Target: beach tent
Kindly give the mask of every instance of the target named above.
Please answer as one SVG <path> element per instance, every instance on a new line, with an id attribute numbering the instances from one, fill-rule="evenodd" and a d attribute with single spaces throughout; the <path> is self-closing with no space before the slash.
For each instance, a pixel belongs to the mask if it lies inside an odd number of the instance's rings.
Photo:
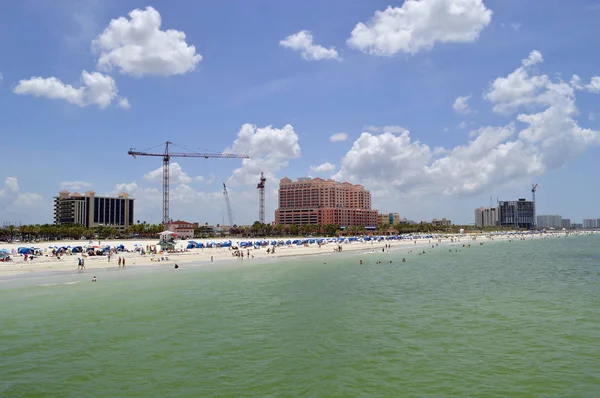
<path id="1" fill-rule="evenodd" d="M 21 247 L 17 249 L 18 253 L 23 255 L 28 254 L 26 255 L 31 255 L 35 252 L 30 248 L 25 247 Z"/>
<path id="2" fill-rule="evenodd" d="M 72 254 L 73 253 L 81 253 L 83 250 L 82 246 L 76 246 L 71 249 Z"/>
<path id="3" fill-rule="evenodd" d="M 116 247 L 116 248 L 118 252 L 121 252 L 125 250 L 125 248 L 123 244 L 121 244 Z"/>

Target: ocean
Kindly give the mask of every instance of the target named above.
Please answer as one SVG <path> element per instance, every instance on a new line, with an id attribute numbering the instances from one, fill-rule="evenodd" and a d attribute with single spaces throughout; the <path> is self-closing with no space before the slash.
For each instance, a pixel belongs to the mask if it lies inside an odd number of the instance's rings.
<path id="1" fill-rule="evenodd" d="M 0 397 L 565 397 L 600 397 L 600 236 L 585 236 L 506 242 L 468 242 L 429 249 L 421 256 L 393 246 L 389 253 L 332 252 L 326 255 L 204 266 L 185 265 L 176 270 L 167 265 L 153 269 L 97 272 L 98 282 L 91 283 L 92 273 L 28 277 L 0 282 Z"/>

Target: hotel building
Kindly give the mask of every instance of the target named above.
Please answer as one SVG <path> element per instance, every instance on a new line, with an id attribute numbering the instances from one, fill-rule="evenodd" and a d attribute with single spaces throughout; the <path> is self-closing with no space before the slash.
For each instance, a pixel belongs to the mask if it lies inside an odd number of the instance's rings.
<path id="1" fill-rule="evenodd" d="M 57 225 L 81 225 L 87 228 L 93 228 L 97 226 L 109 226 L 124 230 L 134 223 L 134 199 L 128 197 L 127 193 L 122 193 L 115 197 L 96 196 L 94 191 L 89 191 L 82 195 L 76 192 L 73 193 L 63 190 L 54 199 L 54 223 Z"/>
<path id="2" fill-rule="evenodd" d="M 498 207 L 482 207 L 475 210 L 475 225 L 478 227 L 487 227 L 498 226 Z"/>
<path id="3" fill-rule="evenodd" d="M 382 213 L 378 215 L 379 219 L 378 225 L 394 225 L 398 224 L 402 221 L 401 220 L 398 213 Z"/>
<path id="4" fill-rule="evenodd" d="M 542 228 L 562 228 L 563 226 L 563 220 L 561 216 L 559 215 L 540 215 L 538 216 L 537 217 L 537 227 Z"/>
<path id="5" fill-rule="evenodd" d="M 330 179 L 326 180 L 319 178 L 299 178 L 294 182 L 288 178 L 284 178 L 280 180 L 279 197 L 279 207 L 275 212 L 275 223 L 286 225 L 299 225 L 314 224 L 319 225 L 334 224 L 342 227 L 353 226 L 363 226 L 370 229 L 375 229 L 379 221 L 378 212 L 371 209 L 371 194 L 361 185 L 356 185 L 346 182 L 341 183 Z"/>

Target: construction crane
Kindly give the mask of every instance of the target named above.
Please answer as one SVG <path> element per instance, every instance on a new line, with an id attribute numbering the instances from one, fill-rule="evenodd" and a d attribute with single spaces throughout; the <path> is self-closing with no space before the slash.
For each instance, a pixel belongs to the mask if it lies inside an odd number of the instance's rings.
<path id="1" fill-rule="evenodd" d="M 225 183 L 223 183 L 223 194 L 225 199 L 227 210 L 229 223 L 230 228 L 233 228 L 233 224 L 234 226 L 232 211 L 227 189 Z"/>
<path id="2" fill-rule="evenodd" d="M 170 158 L 175 157 L 179 157 L 183 158 L 187 157 L 200 158 L 240 158 L 245 159 L 250 157 L 245 155 L 226 153 L 221 153 L 175 152 L 169 152 L 169 145 L 175 145 L 168 140 L 165 144 L 165 148 L 163 153 L 155 153 L 143 151 L 136 151 L 133 147 L 128 152 L 128 154 L 134 157 L 139 156 L 163 157 L 163 198 L 162 223 L 166 226 L 169 222 L 169 171 Z"/>
<path id="3" fill-rule="evenodd" d="M 533 227 L 535 230 L 536 224 L 536 198 L 535 196 L 538 185 L 539 184 L 532 184 L 532 188 L 531 193 L 532 191 L 533 210 Z"/>
<path id="4" fill-rule="evenodd" d="M 262 224 L 266 223 L 265 222 L 265 196 L 264 194 L 266 179 L 264 176 L 263 172 L 261 172 L 260 180 L 257 186 L 257 188 L 259 191 L 259 222 Z"/>

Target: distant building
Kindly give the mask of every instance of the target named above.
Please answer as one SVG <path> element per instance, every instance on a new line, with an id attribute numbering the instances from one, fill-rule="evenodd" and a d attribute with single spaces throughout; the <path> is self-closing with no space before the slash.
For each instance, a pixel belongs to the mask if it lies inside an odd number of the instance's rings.
<path id="1" fill-rule="evenodd" d="M 394 225 L 398 224 L 402 221 L 401 220 L 398 213 L 380 213 L 379 216 L 379 220 L 378 225 Z"/>
<path id="2" fill-rule="evenodd" d="M 586 229 L 594 229 L 598 227 L 596 219 L 583 219 L 583 228 Z"/>
<path id="3" fill-rule="evenodd" d="M 178 220 L 176 221 L 172 221 L 167 224 L 166 229 L 177 234 L 180 239 L 191 239 L 194 237 L 194 233 L 195 229 L 198 229 L 199 225 L 198 223 L 191 223 L 184 221 Z"/>
<path id="4" fill-rule="evenodd" d="M 571 220 L 569 219 L 563 218 L 562 221 L 562 228 L 566 229 L 570 229 L 572 228 L 571 224 Z"/>
<path id="5" fill-rule="evenodd" d="M 127 228 L 134 223 L 134 199 L 128 197 L 127 193 L 122 193 L 115 197 L 96 196 L 94 191 L 88 191 L 83 195 L 76 192 L 72 193 L 63 189 L 54 200 L 54 223 L 57 225 L 81 225 L 87 228 L 93 228 L 97 226 L 108 226 L 123 230 Z"/>
<path id="6" fill-rule="evenodd" d="M 541 215 L 537 216 L 537 227 L 542 228 L 563 228 L 562 221 L 562 217 L 558 215 Z"/>
<path id="7" fill-rule="evenodd" d="M 526 229 L 533 229 L 535 225 L 535 205 L 533 201 L 529 201 L 525 199 L 520 199 L 517 201 L 500 201 L 498 207 L 499 214 L 498 215 L 499 226 Z"/>
<path id="8" fill-rule="evenodd" d="M 434 218 L 431 223 L 432 225 L 437 226 L 451 226 L 452 224 L 451 220 L 449 220 L 445 218 L 443 218 L 440 220 Z"/>
<path id="9" fill-rule="evenodd" d="M 482 207 L 475 210 L 475 226 L 480 227 L 491 227 L 498 226 L 498 207 Z"/>
<path id="10" fill-rule="evenodd" d="M 294 182 L 288 178 L 280 179 L 279 195 L 279 206 L 275 213 L 275 220 L 277 224 L 288 225 L 301 225 L 314 224 L 318 225 L 335 224 L 342 227 L 353 226 L 363 226 L 369 229 L 375 229 L 379 221 L 378 212 L 371 209 L 371 193 L 361 185 L 356 185 L 346 182 L 341 183 L 330 179 L 326 180 L 319 178 L 299 178 Z"/>
<path id="11" fill-rule="evenodd" d="M 571 229 L 583 229 L 583 224 L 581 223 L 571 223 Z"/>

